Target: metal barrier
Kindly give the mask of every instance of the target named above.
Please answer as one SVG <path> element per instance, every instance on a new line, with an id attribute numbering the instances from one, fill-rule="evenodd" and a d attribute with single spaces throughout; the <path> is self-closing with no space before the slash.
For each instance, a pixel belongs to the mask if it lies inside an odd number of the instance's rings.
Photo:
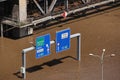
<path id="1" fill-rule="evenodd" d="M 22 65 L 21 70 L 22 76 L 24 80 L 26 79 L 26 56 L 27 52 L 31 51 L 35 49 L 35 46 L 33 46 L 22 50 Z M 70 38 L 74 38 L 77 37 L 77 60 L 81 61 L 81 34 L 79 33 L 74 34 L 70 35 Z M 50 40 L 50 44 L 54 44 L 55 42 L 53 39 L 51 42 Z"/>

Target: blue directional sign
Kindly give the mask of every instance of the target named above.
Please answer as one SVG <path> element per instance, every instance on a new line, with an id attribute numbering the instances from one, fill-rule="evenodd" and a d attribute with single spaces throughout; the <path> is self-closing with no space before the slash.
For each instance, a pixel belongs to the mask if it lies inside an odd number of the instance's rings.
<path id="1" fill-rule="evenodd" d="M 70 48 L 70 29 L 67 29 L 60 31 L 56 33 L 56 51 L 57 53 L 68 49 Z"/>
<path id="2" fill-rule="evenodd" d="M 40 36 L 36 38 L 36 58 L 40 58 L 46 56 L 50 54 L 50 34 L 45 34 L 47 35 Z"/>

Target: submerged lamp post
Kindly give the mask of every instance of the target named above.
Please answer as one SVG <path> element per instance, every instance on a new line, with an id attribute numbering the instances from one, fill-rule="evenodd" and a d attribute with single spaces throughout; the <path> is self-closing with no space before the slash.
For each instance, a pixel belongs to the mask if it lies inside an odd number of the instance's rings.
<path id="1" fill-rule="evenodd" d="M 101 68 L 102 72 L 101 70 L 102 75 L 101 73 L 102 80 L 103 80 L 103 75 L 104 77 L 103 73 L 104 75 L 103 70 L 103 66 L 105 56 L 106 57 L 114 57 L 115 55 L 116 54 L 105 55 L 105 49 L 103 49 L 102 54 L 101 56 L 90 53 L 89 55 L 95 57 L 99 58 L 101 62 L 100 61 L 101 65 Z"/>

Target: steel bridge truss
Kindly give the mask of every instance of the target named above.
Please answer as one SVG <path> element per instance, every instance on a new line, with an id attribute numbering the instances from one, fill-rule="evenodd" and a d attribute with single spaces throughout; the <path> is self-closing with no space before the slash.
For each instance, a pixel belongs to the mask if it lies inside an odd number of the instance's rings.
<path id="1" fill-rule="evenodd" d="M 20 26 L 22 25 L 18 25 L 18 27 L 28 27 L 32 25 L 35 25 L 40 24 L 49 20 L 51 20 L 55 19 L 59 17 L 63 17 L 61 15 L 64 11 L 68 13 L 67 14 L 68 16 L 75 13 L 85 11 L 89 10 L 87 9 L 96 8 L 98 6 L 104 5 L 106 4 L 113 3 L 117 1 L 120 1 L 120 0 L 27 0 L 27 20 L 26 18 L 27 24 Z M 15 20 L 18 21 L 17 23 L 19 23 L 19 21 L 20 20 Z M 3 22 L 3 24 L 7 24 L 5 23 Z"/>
<path id="2" fill-rule="evenodd" d="M 84 14 L 86 14 L 93 11 L 104 9 L 104 7 L 111 7 L 116 5 L 120 5 L 120 0 L 18 0 L 19 2 L 19 4 L 14 4 L 15 2 L 13 1 L 7 4 L 8 5 L 7 7 L 9 8 L 10 6 L 8 4 L 14 2 L 13 5 L 12 16 L 10 12 L 10 16 L 12 17 L 4 17 L 1 22 L 1 36 L 3 36 L 3 34 L 9 36 L 9 34 L 16 38 L 22 37 L 24 36 L 33 34 L 33 30 L 34 28 L 38 28 L 42 26 L 43 27 L 49 24 L 48 22 L 50 21 L 52 23 L 56 22 L 64 16 L 60 14 L 63 14 L 65 12 L 67 13 L 67 17 L 64 19 L 63 20 L 69 19 L 75 16 L 74 15 L 74 14 L 81 15 L 81 13 Z M 0 0 L 2 2 L 9 1 L 7 0 Z M 109 4 L 109 6 L 106 5 Z M 9 26 L 6 26 L 7 25 Z"/>
<path id="3" fill-rule="evenodd" d="M 44 22 L 48 20 L 54 19 L 58 17 L 61 17 L 61 12 L 62 14 L 65 10 L 66 11 L 68 15 L 78 12 L 92 8 L 96 8 L 94 7 L 106 4 L 113 2 L 115 2 L 115 0 L 50 0 L 52 1 L 48 0 L 40 1 L 40 2 L 36 0 L 32 0 L 33 2 L 33 4 L 35 4 L 39 11 L 37 14 L 37 18 L 39 17 L 39 19 L 34 19 L 33 18 L 32 24 L 36 25 L 37 24 Z M 33 17 L 35 17 L 34 15 Z"/>

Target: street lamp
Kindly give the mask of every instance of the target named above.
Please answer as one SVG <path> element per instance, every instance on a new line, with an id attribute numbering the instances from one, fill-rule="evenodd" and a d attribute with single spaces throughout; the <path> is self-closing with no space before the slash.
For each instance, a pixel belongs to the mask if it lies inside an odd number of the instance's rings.
<path id="1" fill-rule="evenodd" d="M 90 53 L 89 55 L 94 57 L 98 57 L 100 59 L 101 63 L 101 68 L 102 72 L 101 77 L 102 75 L 102 80 L 103 80 L 103 67 L 104 57 L 114 57 L 115 55 L 116 54 L 105 55 L 105 49 L 102 50 L 102 55 L 100 56 L 101 55 L 97 55 Z"/>

